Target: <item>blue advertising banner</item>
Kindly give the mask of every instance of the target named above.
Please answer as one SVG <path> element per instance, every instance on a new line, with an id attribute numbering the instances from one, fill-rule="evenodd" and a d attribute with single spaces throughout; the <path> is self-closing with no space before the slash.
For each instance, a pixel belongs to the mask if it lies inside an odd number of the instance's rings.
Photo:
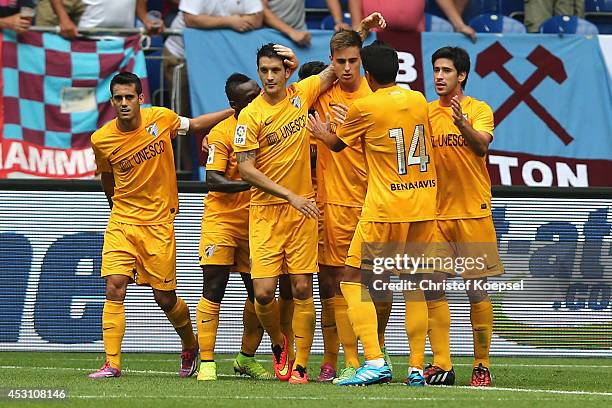
<path id="1" fill-rule="evenodd" d="M 401 63 L 397 81 L 420 91 L 423 86 L 428 101 L 436 98 L 431 71 L 431 56 L 438 48 L 449 45 L 464 47 L 471 56 L 471 68 L 466 93 L 488 103 L 494 111 L 496 127 L 495 136 L 488 159 L 489 170 L 493 184 L 540 186 L 612 186 L 612 159 L 612 88 L 597 36 L 514 35 L 480 34 L 474 44 L 458 33 L 425 33 L 421 34 L 384 32 L 381 36 L 399 51 Z M 256 49 L 264 43 L 277 42 L 294 48 L 301 63 L 316 60 L 329 61 L 329 31 L 314 31 L 311 48 L 301 49 L 293 46 L 289 40 L 275 31 L 267 29 L 241 34 L 228 30 L 206 31 L 188 29 L 184 33 L 194 116 L 228 107 L 224 91 L 225 78 L 234 72 L 242 72 L 256 79 Z"/>
<path id="2" fill-rule="evenodd" d="M 207 30 L 185 29 L 184 37 L 193 116 L 226 108 L 228 104 L 224 89 L 225 82 L 228 76 L 235 72 L 240 72 L 258 81 L 256 61 L 257 49 L 267 43 L 275 43 L 284 45 L 292 48 L 301 63 L 317 60 L 329 63 L 329 41 L 333 31 L 321 30 L 313 30 L 311 44 L 309 48 L 298 48 L 292 41 L 275 30 L 269 29 L 257 30 L 242 34 L 231 30 Z M 290 82 L 297 81 L 297 73 L 291 78 Z M 375 36 L 371 35 L 368 41 L 373 41 Z"/>

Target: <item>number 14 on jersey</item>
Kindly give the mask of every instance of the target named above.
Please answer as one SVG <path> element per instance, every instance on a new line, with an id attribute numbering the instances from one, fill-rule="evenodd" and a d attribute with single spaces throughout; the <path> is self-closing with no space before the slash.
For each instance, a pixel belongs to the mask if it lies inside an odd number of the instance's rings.
<path id="1" fill-rule="evenodd" d="M 407 174 L 407 166 L 420 165 L 420 172 L 426 172 L 428 167 L 429 157 L 426 152 L 426 148 L 424 126 L 420 124 L 415 127 L 411 140 L 408 152 L 408 154 L 406 154 L 404 134 L 403 128 L 393 128 L 388 131 L 390 138 L 395 139 L 398 170 L 398 175 L 403 175 Z"/>

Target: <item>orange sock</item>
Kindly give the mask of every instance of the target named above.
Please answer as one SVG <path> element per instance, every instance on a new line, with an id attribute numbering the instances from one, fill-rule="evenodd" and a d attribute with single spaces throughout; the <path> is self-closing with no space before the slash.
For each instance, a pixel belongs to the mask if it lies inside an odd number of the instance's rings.
<path id="1" fill-rule="evenodd" d="M 413 291 L 405 292 L 405 303 L 406 307 L 405 320 L 405 326 L 410 348 L 410 353 L 409 366 L 424 370 L 425 351 L 425 347 L 428 325 L 428 312 L 427 305 L 423 291 L 419 289 Z"/>
<path id="2" fill-rule="evenodd" d="M 295 360 L 294 333 L 292 323 L 294 311 L 294 303 L 293 299 L 285 299 L 279 296 L 278 302 L 280 313 L 280 326 L 282 333 L 286 336 L 287 340 L 288 350 L 288 360 Z"/>
<path id="3" fill-rule="evenodd" d="M 484 367 L 489 367 L 489 353 L 493 328 L 493 310 L 491 302 L 489 299 L 476 303 L 471 303 L 470 315 L 473 334 L 474 352 L 474 361 L 473 366 L 477 367 L 481 362 Z"/>
<path id="4" fill-rule="evenodd" d="M 212 302 L 202 296 L 196 308 L 197 330 L 197 334 L 200 353 L 200 357 L 202 361 L 214 361 L 214 350 L 219 322 L 220 303 Z"/>
<path id="5" fill-rule="evenodd" d="M 324 346 L 324 356 L 321 365 L 330 364 L 336 371 L 337 367 L 339 348 L 339 341 L 335 318 L 334 303 L 335 298 L 321 299 L 322 308 L 321 313 L 321 323 Z"/>
<path id="6" fill-rule="evenodd" d="M 106 359 L 113 368 L 121 369 L 121 344 L 125 332 L 126 322 L 124 305 L 122 301 L 118 301 L 106 300 L 104 304 L 102 317 L 103 339 L 106 356 Z"/>
<path id="7" fill-rule="evenodd" d="M 392 302 L 383 302 L 375 301 L 374 304 L 376 309 L 377 319 L 377 328 L 379 343 L 382 347 L 385 343 L 385 331 L 388 323 L 392 308 L 393 304 Z"/>
<path id="8" fill-rule="evenodd" d="M 334 299 L 335 318 L 336 322 L 338 337 L 342 346 L 344 354 L 345 367 L 352 367 L 356 369 L 360 367 L 357 342 L 357 338 L 353 330 L 348 314 L 348 306 L 343 295 L 336 295 Z"/>
<path id="9" fill-rule="evenodd" d="M 439 300 L 431 301 L 427 302 L 428 312 L 428 334 L 431 347 L 433 354 L 433 365 L 441 368 L 448 372 L 452 367 L 450 351 L 450 327 L 451 321 L 448 303 L 446 299 Z"/>
<path id="10" fill-rule="evenodd" d="M 293 299 L 294 307 L 293 319 L 292 323 L 295 338 L 296 354 L 293 369 L 298 365 L 307 368 L 309 357 L 314 336 L 316 315 L 313 298 L 311 297 L 305 300 Z"/>
<path id="11" fill-rule="evenodd" d="M 273 301 L 265 305 L 261 305 L 256 299 L 255 304 L 255 308 L 257 316 L 263 327 L 269 335 L 273 345 L 283 345 L 283 335 L 280 328 L 280 314 L 277 302 L 275 298 Z"/>
<path id="12" fill-rule="evenodd" d="M 177 300 L 174 306 L 166 315 L 168 319 L 175 329 L 175 330 L 180 337 L 182 342 L 183 350 L 194 349 L 197 345 L 197 340 L 193 332 L 192 324 L 190 318 L 190 313 L 187 305 L 182 298 L 177 296 Z"/>
<path id="13" fill-rule="evenodd" d="M 262 339 L 263 333 L 263 328 L 260 323 L 256 313 L 254 304 L 247 298 L 245 302 L 243 313 L 243 332 L 241 350 L 245 355 L 254 355 Z"/>
<path id="14" fill-rule="evenodd" d="M 374 360 L 382 359 L 383 357 L 378 339 L 376 310 L 369 293 L 366 287 L 359 283 L 353 282 L 343 282 L 340 284 L 343 295 L 346 300 L 348 307 L 348 315 L 356 336 L 360 339 L 364 350 L 365 359 L 369 361 Z"/>

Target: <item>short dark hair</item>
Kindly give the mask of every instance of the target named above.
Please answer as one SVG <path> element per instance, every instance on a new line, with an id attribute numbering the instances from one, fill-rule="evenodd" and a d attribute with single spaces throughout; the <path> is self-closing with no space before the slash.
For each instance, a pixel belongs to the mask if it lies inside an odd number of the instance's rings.
<path id="1" fill-rule="evenodd" d="M 228 100 L 233 100 L 235 93 L 235 88 L 240 85 L 247 82 L 251 81 L 251 78 L 250 78 L 244 74 L 240 73 L 233 73 L 227 78 L 225 86 L 225 92 Z"/>
<path id="2" fill-rule="evenodd" d="M 300 80 L 307 78 L 313 75 L 316 75 L 323 71 L 328 65 L 321 61 L 311 61 L 303 64 L 300 68 L 298 72 L 298 76 Z"/>
<path id="3" fill-rule="evenodd" d="M 361 49 L 361 57 L 364 70 L 368 72 L 378 83 L 383 85 L 395 82 L 399 68 L 399 61 L 397 53 L 395 49 L 381 41 L 377 40 L 371 44 Z"/>
<path id="4" fill-rule="evenodd" d="M 142 94 L 143 90 L 142 85 L 140 78 L 136 75 L 130 72 L 121 72 L 113 77 L 111 81 L 110 86 L 111 95 L 113 95 L 113 89 L 115 85 L 131 85 L 131 84 L 135 85 L 136 91 L 138 95 Z"/>
<path id="5" fill-rule="evenodd" d="M 282 62 L 284 62 L 284 58 L 277 53 L 274 48 L 275 44 L 271 43 L 267 43 L 260 47 L 257 51 L 257 65 L 259 68 L 259 62 L 260 58 L 264 57 L 273 58 L 279 59 Z"/>
<path id="6" fill-rule="evenodd" d="M 335 51 L 351 47 L 356 47 L 361 49 L 363 43 L 361 37 L 356 31 L 352 30 L 344 30 L 342 29 L 333 35 L 330 41 L 330 54 L 333 55 Z"/>
<path id="7" fill-rule="evenodd" d="M 432 66 L 434 65 L 435 61 L 442 58 L 451 60 L 453 63 L 459 75 L 461 72 L 466 74 L 465 80 L 461 83 L 462 89 L 465 89 L 467 82 L 470 69 L 470 59 L 469 55 L 466 50 L 460 47 L 454 47 L 446 46 L 448 47 L 443 47 L 434 52 L 432 56 Z"/>

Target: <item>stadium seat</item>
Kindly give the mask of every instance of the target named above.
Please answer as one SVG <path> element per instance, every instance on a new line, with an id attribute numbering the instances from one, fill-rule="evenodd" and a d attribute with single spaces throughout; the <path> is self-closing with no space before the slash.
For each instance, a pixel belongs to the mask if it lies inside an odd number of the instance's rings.
<path id="1" fill-rule="evenodd" d="M 497 14 L 483 14 L 470 20 L 469 25 L 478 32 L 483 33 L 526 33 L 526 27 L 520 22 L 509 17 Z"/>
<path id="2" fill-rule="evenodd" d="M 543 23 L 540 27 L 540 33 L 562 33 L 569 34 L 592 35 L 597 35 L 599 32 L 596 26 L 588 21 L 575 16 L 554 16 Z"/>
<path id="3" fill-rule="evenodd" d="M 327 15 L 321 22 L 320 29 L 325 30 L 334 30 L 335 24 L 334 20 L 332 15 Z M 352 21 L 349 13 L 344 13 L 343 16 L 343 21 L 351 27 Z"/>
<path id="4" fill-rule="evenodd" d="M 517 17 L 522 21 L 524 17 L 524 0 L 499 0 L 500 4 L 499 12 L 498 13 L 517 19 Z"/>
<path id="5" fill-rule="evenodd" d="M 444 19 L 438 16 L 427 13 L 425 13 L 425 31 L 430 32 L 454 32 L 454 29 L 451 23 Z"/>
<path id="6" fill-rule="evenodd" d="M 585 0 L 585 15 L 594 14 L 605 14 L 612 15 L 612 0 Z"/>
<path id="7" fill-rule="evenodd" d="M 585 3 L 585 19 L 596 25 L 600 34 L 612 34 L 612 0 L 587 0 Z"/>
<path id="8" fill-rule="evenodd" d="M 305 0 L 305 8 L 308 10 L 319 10 L 323 9 L 327 10 L 328 8 L 326 1 L 327 0 Z M 346 7 L 348 0 L 340 0 L 340 2 L 343 8 L 347 8 Z"/>

